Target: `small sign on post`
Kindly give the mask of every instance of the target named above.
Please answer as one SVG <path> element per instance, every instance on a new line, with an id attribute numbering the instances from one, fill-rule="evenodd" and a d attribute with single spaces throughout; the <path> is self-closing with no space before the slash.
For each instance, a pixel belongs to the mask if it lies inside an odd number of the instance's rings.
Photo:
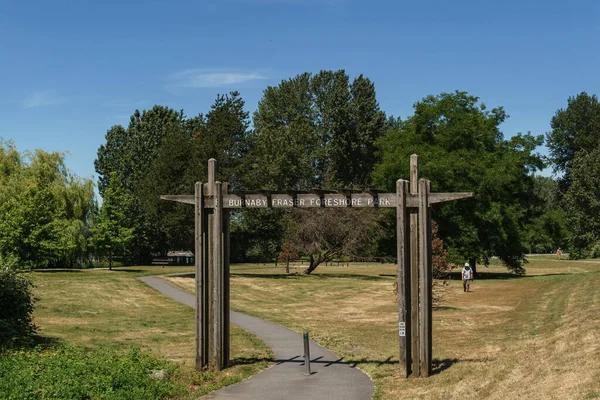
<path id="1" fill-rule="evenodd" d="M 399 336 L 401 337 L 405 337 L 406 335 L 406 323 L 401 321 L 400 323 L 399 321 Z"/>

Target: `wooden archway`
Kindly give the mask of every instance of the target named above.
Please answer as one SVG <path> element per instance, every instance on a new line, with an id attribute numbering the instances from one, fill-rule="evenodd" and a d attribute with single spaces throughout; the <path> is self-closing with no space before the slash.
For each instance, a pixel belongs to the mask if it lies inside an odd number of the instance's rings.
<path id="1" fill-rule="evenodd" d="M 229 193 L 228 184 L 216 181 L 216 159 L 208 160 L 208 183 L 196 182 L 194 195 L 162 195 L 161 199 L 195 205 L 196 330 L 196 370 L 221 370 L 228 366 L 230 354 L 230 336 L 229 325 L 230 299 L 229 282 L 230 278 L 229 257 L 230 251 L 229 232 L 230 210 L 242 208 L 270 208 L 317 207 L 324 208 L 357 207 L 397 208 L 398 303 L 400 375 L 404 377 L 429 377 L 432 367 L 432 293 L 431 234 L 431 204 L 472 197 L 473 193 L 431 193 L 430 181 L 418 178 L 418 155 L 411 155 L 410 181 L 397 180 L 396 193 L 385 193 L 375 190 L 358 193 L 348 190 L 330 191 L 318 190 L 311 192 L 262 190 L 250 192 Z"/>

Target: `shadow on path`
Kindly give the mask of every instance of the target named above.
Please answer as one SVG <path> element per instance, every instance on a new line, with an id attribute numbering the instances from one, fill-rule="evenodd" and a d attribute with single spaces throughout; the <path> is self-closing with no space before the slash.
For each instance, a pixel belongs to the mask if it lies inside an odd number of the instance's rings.
<path id="1" fill-rule="evenodd" d="M 314 342 L 310 340 L 311 366 L 312 375 L 305 375 L 302 335 L 280 325 L 244 314 L 232 311 L 230 322 L 255 335 L 271 348 L 275 356 L 275 365 L 243 382 L 220 389 L 207 395 L 203 399 L 224 400 L 228 399 L 293 400 L 317 399 L 340 400 L 366 400 L 372 398 L 374 389 L 370 378 L 355 366 L 360 362 L 350 364 Z M 176 288 L 158 277 L 147 276 L 138 278 L 160 292 L 182 303 L 193 307 L 195 303 L 195 296 Z M 253 358 L 232 360 L 239 364 L 252 362 Z"/>

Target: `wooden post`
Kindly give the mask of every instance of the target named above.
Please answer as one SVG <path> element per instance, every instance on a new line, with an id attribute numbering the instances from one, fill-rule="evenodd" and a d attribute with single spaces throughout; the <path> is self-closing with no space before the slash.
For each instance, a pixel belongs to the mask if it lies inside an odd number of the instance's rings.
<path id="1" fill-rule="evenodd" d="M 422 179 L 419 182 L 419 240 L 420 294 L 420 364 L 420 377 L 428 377 L 431 372 L 431 316 L 432 308 L 431 301 L 432 285 L 431 278 L 432 274 L 431 269 L 431 251 L 430 224 L 429 201 L 430 181 Z"/>
<path id="2" fill-rule="evenodd" d="M 433 330 L 432 323 L 432 313 L 433 299 L 432 295 L 433 277 L 432 250 L 432 230 L 431 207 L 431 203 L 428 203 L 427 212 L 427 266 L 427 296 L 428 300 L 427 323 L 427 360 L 426 360 L 429 372 L 429 376 L 432 372 L 432 334 Z M 431 182 L 427 179 L 427 195 L 430 199 L 431 191 Z"/>
<path id="3" fill-rule="evenodd" d="M 397 282 L 399 321 L 399 349 L 400 371 L 401 377 L 406 378 L 411 372 L 411 312 L 411 299 L 410 284 L 411 280 L 410 271 L 410 240 L 408 232 L 409 221 L 406 204 L 406 196 L 409 189 L 409 182 L 404 180 L 398 180 L 396 183 L 396 189 L 398 197 L 398 203 L 396 212 L 397 238 L 397 255 L 398 269 Z"/>
<path id="4" fill-rule="evenodd" d="M 223 337 L 222 341 L 223 347 L 223 353 L 222 357 L 223 361 L 223 366 L 226 367 L 229 365 L 230 353 L 230 209 L 223 209 L 222 249 L 223 257 L 223 299 L 222 303 L 223 325 Z M 222 183 L 222 190 L 223 196 L 228 195 L 228 183 Z"/>
<path id="5" fill-rule="evenodd" d="M 216 181 L 216 172 L 217 174 L 216 165 L 216 159 L 212 158 L 208 160 L 208 172 L 207 170 L 208 178 L 208 182 L 212 187 Z M 214 193 L 209 193 L 210 196 Z"/>
<path id="6" fill-rule="evenodd" d="M 223 246 L 222 239 L 223 232 L 222 225 L 223 220 L 222 187 L 221 182 L 215 182 L 213 191 L 214 195 L 213 222 L 211 235 L 212 247 L 213 290 L 212 297 L 214 321 L 212 355 L 212 360 L 213 369 L 220 370 L 224 368 L 223 357 L 223 306 L 223 255 L 222 250 Z"/>
<path id="7" fill-rule="evenodd" d="M 208 364 L 208 338 L 207 334 L 208 328 L 207 279 L 207 275 L 206 254 L 205 250 L 206 242 L 206 214 L 204 207 L 203 184 L 198 181 L 195 185 L 195 286 L 196 290 L 195 315 L 195 363 L 197 372 L 203 370 Z"/>
<path id="8" fill-rule="evenodd" d="M 219 182 L 215 182 L 216 174 L 216 159 L 210 159 L 208 163 L 208 182 L 203 185 L 197 182 L 194 202 L 197 216 L 196 221 L 196 307 L 196 369 L 221 370 L 228 366 L 230 353 L 230 328 L 229 301 L 230 297 L 229 280 L 230 275 L 229 260 L 229 210 L 223 209 L 223 196 L 228 194 L 228 186 Z M 206 197 L 212 197 L 214 201 L 212 211 L 204 205 Z"/>
<path id="9" fill-rule="evenodd" d="M 410 311 L 411 315 L 411 359 L 412 363 L 411 372 L 411 376 L 416 377 L 420 376 L 420 329 L 419 306 L 419 257 L 418 234 L 418 210 L 413 208 L 410 212 L 410 273 L 411 279 L 410 281 L 411 307 Z M 418 156 L 414 153 L 410 158 L 410 193 L 414 195 L 418 194 Z"/>
<path id="10" fill-rule="evenodd" d="M 208 328 L 207 332 L 208 350 L 208 368 L 215 371 L 218 366 L 216 359 L 216 325 L 217 319 L 216 314 L 217 308 L 215 302 L 215 288 L 216 284 L 215 275 L 215 260 L 216 256 L 215 247 L 215 212 L 214 207 L 207 212 L 207 242 L 205 247 L 208 256 L 207 263 L 207 308 Z M 208 162 L 208 172 L 207 170 L 208 181 L 205 185 L 205 196 L 214 198 L 215 194 L 216 160 L 211 158 Z"/>

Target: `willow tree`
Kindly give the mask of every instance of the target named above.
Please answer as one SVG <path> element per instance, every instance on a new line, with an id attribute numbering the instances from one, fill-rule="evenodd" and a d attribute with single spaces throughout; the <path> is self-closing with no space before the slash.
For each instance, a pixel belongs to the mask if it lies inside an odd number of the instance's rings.
<path id="1" fill-rule="evenodd" d="M 0 257 L 12 260 L 17 266 L 25 268 L 54 267 L 61 266 L 70 267 L 87 262 L 87 239 L 89 232 L 88 224 L 95 207 L 92 180 L 83 180 L 70 173 L 64 163 L 64 156 L 56 152 L 50 153 L 40 150 L 30 153 L 20 153 L 12 143 L 0 142 L 0 221 Z"/>

